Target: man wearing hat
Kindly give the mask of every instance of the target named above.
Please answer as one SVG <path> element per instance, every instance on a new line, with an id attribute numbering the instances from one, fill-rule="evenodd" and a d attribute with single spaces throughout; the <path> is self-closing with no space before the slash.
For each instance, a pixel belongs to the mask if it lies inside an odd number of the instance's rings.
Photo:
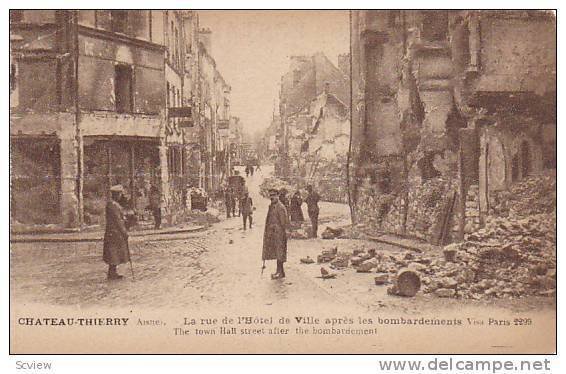
<path id="1" fill-rule="evenodd" d="M 119 203 L 124 190 L 120 184 L 110 187 L 111 197 L 106 206 L 106 224 L 103 249 L 103 261 L 108 264 L 108 279 L 112 280 L 120 279 L 124 277 L 117 273 L 117 265 L 130 262 L 130 256 L 128 242 L 128 235 L 122 209 Z"/>
<path id="2" fill-rule="evenodd" d="M 253 212 L 253 203 L 252 199 L 247 191 L 245 191 L 244 194 L 243 198 L 241 199 L 240 208 L 242 212 L 243 220 L 243 229 L 245 232 L 247 223 L 249 220 L 249 226 L 250 230 L 252 228 Z"/>
<path id="3" fill-rule="evenodd" d="M 320 195 L 313 189 L 312 185 L 308 185 L 306 188 L 308 193 L 308 195 L 305 200 L 307 207 L 308 214 L 311 221 L 312 226 L 311 237 L 316 238 L 317 236 L 318 226 L 319 208 L 318 203 L 320 199 Z"/>
<path id="4" fill-rule="evenodd" d="M 287 210 L 281 202 L 279 198 L 279 192 L 274 189 L 270 189 L 269 194 L 271 202 L 267 215 L 263 240 L 262 260 L 277 260 L 277 269 L 275 274 L 272 274 L 272 279 L 280 279 L 285 277 L 283 265 L 287 258 L 287 228 L 289 223 Z"/>

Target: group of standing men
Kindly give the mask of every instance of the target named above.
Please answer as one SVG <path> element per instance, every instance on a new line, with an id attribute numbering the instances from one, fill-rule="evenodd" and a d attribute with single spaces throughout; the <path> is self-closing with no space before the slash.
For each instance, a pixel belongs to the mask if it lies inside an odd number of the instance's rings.
<path id="1" fill-rule="evenodd" d="M 287 230 L 290 222 L 302 222 L 304 219 L 301 206 L 303 202 L 300 192 L 296 191 L 289 203 L 287 196 L 287 189 L 278 190 L 274 189 L 269 189 L 269 197 L 271 201 L 266 219 L 263 241 L 262 260 L 277 260 L 277 265 L 276 272 L 271 275 L 272 279 L 278 279 L 285 278 L 284 264 L 287 258 Z M 319 208 L 318 204 L 320 197 L 310 184 L 307 188 L 308 195 L 305 200 L 307 207 L 308 214 L 312 224 L 311 237 L 317 238 Z"/>
<path id="2" fill-rule="evenodd" d="M 242 216 L 243 222 L 243 226 L 244 232 L 247 228 L 247 224 L 249 223 L 249 228 L 252 229 L 253 213 L 253 202 L 251 197 L 250 197 L 245 185 L 245 180 L 240 176 L 238 171 L 234 171 L 234 176 L 230 177 L 230 181 L 224 191 L 224 198 L 227 218 L 236 217 L 236 206 L 238 206 L 238 216 Z M 246 166 L 246 173 L 248 173 L 248 169 Z"/>
<path id="3" fill-rule="evenodd" d="M 253 219 L 252 220 L 253 212 L 253 201 L 248 192 L 244 190 L 239 197 L 238 194 L 232 187 L 227 187 L 224 194 L 225 204 L 226 206 L 227 218 L 236 217 L 236 205 L 238 205 L 238 217 L 242 216 L 243 220 L 243 226 L 244 232 L 247 228 L 247 224 L 249 221 L 249 227 L 251 230 Z"/>
<path id="4" fill-rule="evenodd" d="M 267 215 L 263 240 L 262 257 L 263 261 L 268 260 L 277 260 L 276 272 L 272 275 L 272 279 L 278 279 L 285 278 L 284 264 L 287 259 L 287 232 L 290 222 L 299 222 L 304 221 L 302 210 L 302 199 L 299 191 L 295 192 L 289 203 L 286 195 L 287 190 L 270 189 L 269 194 L 271 202 Z M 119 202 L 123 199 L 124 188 L 120 185 L 116 185 L 110 189 L 111 197 L 106 206 L 106 225 L 103 249 L 103 260 L 108 266 L 108 272 L 107 276 L 110 281 L 123 278 L 117 272 L 117 266 L 131 261 L 128 240 L 128 228 L 123 209 Z M 305 200 L 309 217 L 312 224 L 311 237 L 317 238 L 319 208 L 318 203 L 321 196 L 309 185 L 307 189 L 308 194 Z M 246 190 L 240 200 L 239 214 L 243 217 L 244 231 L 248 220 L 250 229 L 252 225 L 253 201 Z M 229 195 L 230 188 L 226 191 L 227 196 L 226 200 L 235 206 L 235 199 Z M 230 206 L 232 213 L 235 217 L 235 210 Z M 230 217 L 230 210 L 227 211 L 228 217 Z"/>

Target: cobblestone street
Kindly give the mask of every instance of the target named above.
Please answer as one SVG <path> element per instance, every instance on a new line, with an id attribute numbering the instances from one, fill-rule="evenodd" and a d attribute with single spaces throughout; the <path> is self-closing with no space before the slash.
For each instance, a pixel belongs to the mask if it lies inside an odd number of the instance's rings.
<path id="1" fill-rule="evenodd" d="M 254 227 L 243 232 L 241 218 L 224 219 L 205 232 L 174 234 L 143 239 L 137 238 L 131 239 L 134 279 L 128 265 L 123 265 L 118 269 L 125 277 L 123 281 L 108 282 L 105 277 L 106 267 L 101 258 L 101 243 L 18 243 L 11 246 L 11 291 L 13 300 L 18 303 L 30 302 L 69 306 L 168 308 L 220 308 L 227 310 L 243 306 L 251 308 L 263 307 L 281 310 L 287 308 L 337 310 L 352 309 L 360 311 L 396 310 L 407 312 L 457 308 L 481 308 L 488 303 L 457 300 L 447 300 L 419 294 L 414 298 L 403 298 L 387 295 L 385 286 L 373 285 L 373 273 L 361 274 L 352 269 L 340 271 L 336 279 L 328 280 L 319 279 L 321 266 L 300 264 L 300 258 L 308 255 L 313 258 L 323 249 L 337 246 L 342 250 L 352 250 L 368 243 L 360 240 L 290 240 L 286 279 L 277 281 L 269 279 L 276 265 L 269 261 L 263 275 L 261 273 L 261 255 L 263 227 L 269 201 L 259 195 L 258 187 L 264 175 L 257 173 L 248 179 L 251 194 L 256 206 Z M 330 221 L 334 225 L 348 222 L 348 207 L 341 204 L 321 203 L 321 228 Z M 516 310 L 529 309 L 535 305 L 553 307 L 552 300 L 541 298 L 527 298 L 518 300 L 504 300 L 490 301 L 488 306 Z M 381 250 L 396 252 L 406 251 L 393 245 L 379 244 Z"/>

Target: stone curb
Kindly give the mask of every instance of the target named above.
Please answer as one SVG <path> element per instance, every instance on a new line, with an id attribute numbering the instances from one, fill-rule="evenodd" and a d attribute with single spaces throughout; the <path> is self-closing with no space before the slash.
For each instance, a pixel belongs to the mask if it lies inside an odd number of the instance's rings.
<path id="1" fill-rule="evenodd" d="M 433 250 L 433 251 L 437 250 L 440 251 L 441 247 L 426 243 L 420 244 L 422 243 L 413 243 L 409 244 L 405 243 L 409 240 L 404 239 L 400 240 L 396 240 L 395 238 L 387 237 L 374 237 L 368 236 L 369 240 L 386 244 L 392 245 L 406 249 L 421 253 Z"/>
<path id="2" fill-rule="evenodd" d="M 56 234 L 49 234 L 47 235 L 11 235 L 10 243 L 48 243 L 55 242 L 59 243 L 72 242 L 99 242 L 103 241 L 103 236 L 93 236 L 85 234 L 82 238 L 80 234 L 68 237 L 61 237 Z M 195 226 L 190 228 L 176 229 L 172 229 L 160 231 L 153 231 L 144 233 L 143 231 L 134 231 L 128 236 L 131 238 L 135 238 L 153 236 L 166 235 L 198 232 L 203 231 L 207 228 L 204 226 Z"/>

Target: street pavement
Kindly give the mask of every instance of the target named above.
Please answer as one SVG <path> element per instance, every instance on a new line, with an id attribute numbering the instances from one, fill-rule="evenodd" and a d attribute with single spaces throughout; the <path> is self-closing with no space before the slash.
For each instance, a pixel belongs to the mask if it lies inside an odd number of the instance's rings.
<path id="1" fill-rule="evenodd" d="M 419 294 L 412 299 L 387 295 L 385 286 L 374 286 L 373 274 L 356 273 L 352 268 L 340 271 L 336 279 L 324 280 L 320 278 L 320 264 L 300 264 L 300 258 L 308 256 L 315 259 L 322 250 L 338 246 L 339 250 L 351 251 L 362 246 L 400 253 L 408 250 L 387 244 L 347 239 L 325 240 L 319 239 L 289 240 L 285 280 L 271 280 L 270 276 L 275 270 L 275 261 L 269 261 L 262 275 L 261 256 L 264 224 L 269 202 L 259 194 L 259 183 L 273 171 L 266 166 L 246 180 L 255 207 L 253 228 L 244 231 L 241 217 L 225 219 L 203 232 L 152 236 L 131 243 L 133 269 L 127 264 L 119 266 L 119 272 L 125 276 L 124 280 L 108 282 L 106 278 L 107 267 L 102 261 L 102 242 L 41 243 L 11 243 L 10 287 L 12 302 L 84 307 L 125 308 L 135 307 L 176 309 L 199 308 L 233 311 L 245 309 L 256 310 L 321 310 L 340 313 L 350 310 L 362 312 L 388 311 L 419 312 L 467 308 L 480 309 L 487 307 L 517 310 L 540 308 L 541 304 L 553 307 L 548 301 L 537 298 L 483 302 L 439 299 L 428 295 Z M 347 204 L 321 203 L 320 233 L 329 221 L 333 227 L 349 223 L 349 210 Z"/>

